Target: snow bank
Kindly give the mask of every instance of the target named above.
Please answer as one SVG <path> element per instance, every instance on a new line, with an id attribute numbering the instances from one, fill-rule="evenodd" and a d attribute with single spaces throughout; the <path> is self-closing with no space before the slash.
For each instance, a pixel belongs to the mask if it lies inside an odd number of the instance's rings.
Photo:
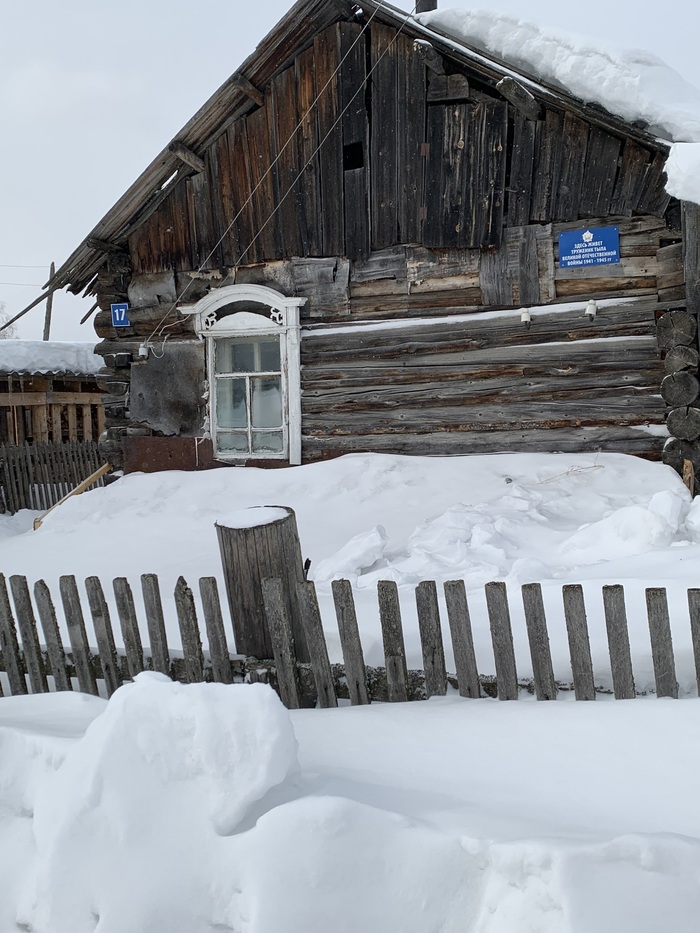
<path id="1" fill-rule="evenodd" d="M 52 933 L 194 933 L 215 930 L 243 933 L 356 933 L 426 933 L 510 933 L 513 929 L 543 933 L 695 932 L 700 904 L 700 820 L 695 803 L 700 743 L 696 701 L 559 703 L 446 700 L 331 710 L 286 711 L 266 686 L 175 685 L 156 675 L 142 675 L 107 701 L 70 696 L 25 697 L 0 701 L 0 929 Z"/>
<path id="2" fill-rule="evenodd" d="M 628 121 L 642 120 L 658 131 L 664 130 L 675 141 L 700 140 L 700 92 L 654 54 L 638 50 L 627 50 L 611 45 L 606 47 L 598 40 L 540 26 L 513 16 L 480 10 L 468 11 L 453 9 L 423 14 L 417 18 L 428 27 L 434 26 L 473 46 L 488 51 L 517 68 L 521 67 L 538 79 L 557 84 L 587 103 L 594 102 Z"/>
<path id="3" fill-rule="evenodd" d="M 0 340 L 0 373 L 59 373 L 63 372 L 82 375 L 95 374 L 104 365 L 102 358 L 94 353 L 95 341 L 82 343 L 50 341 L 35 341 L 14 339 Z"/>

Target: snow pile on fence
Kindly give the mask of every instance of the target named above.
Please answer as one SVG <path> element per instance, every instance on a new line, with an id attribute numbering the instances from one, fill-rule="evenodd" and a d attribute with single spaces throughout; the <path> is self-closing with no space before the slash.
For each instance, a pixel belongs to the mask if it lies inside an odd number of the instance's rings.
<path id="1" fill-rule="evenodd" d="M 68 373 L 80 375 L 94 375 L 104 365 L 101 357 L 94 353 L 95 341 L 85 342 L 35 341 L 16 339 L 0 340 L 0 373 Z"/>
<path id="2" fill-rule="evenodd" d="M 515 929 L 547 933 L 694 932 L 700 907 L 700 821 L 695 804 L 700 740 L 696 701 L 617 703 L 509 703 L 447 699 L 426 703 L 287 713 L 269 688 L 260 686 L 176 685 L 152 673 L 119 690 L 109 702 L 71 695 L 0 699 L 0 930 L 26 929 L 36 933 L 198 933 L 213 929 L 257 933 L 355 933 L 426 933 L 508 933 Z"/>

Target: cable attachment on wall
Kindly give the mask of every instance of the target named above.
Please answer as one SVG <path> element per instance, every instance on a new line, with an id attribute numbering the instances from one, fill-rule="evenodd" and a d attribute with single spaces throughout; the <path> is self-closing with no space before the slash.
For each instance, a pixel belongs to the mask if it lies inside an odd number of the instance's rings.
<path id="1" fill-rule="evenodd" d="M 597 304 L 595 300 L 592 299 L 588 301 L 586 308 L 585 313 L 591 323 L 594 321 L 597 315 Z"/>
<path id="2" fill-rule="evenodd" d="M 521 313 L 521 323 L 525 324 L 527 330 L 529 330 L 531 325 L 531 321 L 532 321 L 530 312 L 528 309 L 524 309 Z"/>

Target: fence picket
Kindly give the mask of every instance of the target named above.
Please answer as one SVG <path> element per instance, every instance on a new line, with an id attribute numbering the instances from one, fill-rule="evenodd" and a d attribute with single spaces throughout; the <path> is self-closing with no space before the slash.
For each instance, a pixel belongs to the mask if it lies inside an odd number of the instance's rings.
<path id="1" fill-rule="evenodd" d="M 553 670 L 547 625 L 541 587 L 539 583 L 524 584 L 521 589 L 529 644 L 532 663 L 536 695 L 538 700 L 554 700 L 558 694 Z"/>
<path id="2" fill-rule="evenodd" d="M 574 687 L 576 700 L 595 700 L 596 695 L 589 636 L 583 589 L 580 585 L 565 585 L 562 590 L 563 601 Z"/>
<path id="3" fill-rule="evenodd" d="M 620 585 L 609 585 L 602 588 L 603 598 L 612 674 L 614 695 L 616 699 L 635 699 L 636 693 L 632 667 L 630 649 L 624 593 L 624 588 Z"/>
<path id="4" fill-rule="evenodd" d="M 379 581 L 377 591 L 384 650 L 388 697 L 390 702 L 404 702 L 408 700 L 407 682 L 408 678 L 405 649 L 397 584 L 393 581 Z"/>
<path id="5" fill-rule="evenodd" d="M 12 575 L 9 581 L 16 612 L 17 622 L 21 640 L 25 666 L 28 674 L 32 693 L 48 693 L 48 684 L 38 637 L 37 625 L 26 577 L 18 575 Z"/>
<path id="6" fill-rule="evenodd" d="M 338 705 L 333 681 L 333 677 L 314 584 L 306 581 L 297 584 L 297 597 L 311 665 L 318 696 L 318 705 L 322 708 L 332 708 Z"/>
<path id="7" fill-rule="evenodd" d="M 81 692 L 98 695 L 95 673 L 91 662 L 92 658 L 88 643 L 83 613 L 75 576 L 69 575 L 60 576 L 59 584 L 73 657 L 76 672 Z"/>
<path id="8" fill-rule="evenodd" d="M 171 666 L 158 577 L 154 574 L 142 574 L 141 582 L 147 625 L 153 670 L 171 677 Z"/>
<path id="9" fill-rule="evenodd" d="M 117 655 L 110 616 L 101 583 L 98 577 L 93 576 L 86 578 L 85 585 L 92 617 L 106 690 L 108 698 L 122 685 L 123 681 Z"/>
<path id="10" fill-rule="evenodd" d="M 444 589 L 459 691 L 460 695 L 467 698 L 480 698 L 481 688 L 473 641 L 472 629 L 465 584 L 463 580 L 444 582 Z"/>
<path id="11" fill-rule="evenodd" d="M 34 591 L 35 601 L 46 645 L 48 660 L 56 691 L 72 691 L 72 685 L 67 671 L 65 654 L 56 617 L 55 610 L 49 588 L 43 580 L 35 582 Z"/>
<path id="12" fill-rule="evenodd" d="M 436 585 L 434 581 L 424 581 L 416 587 L 415 593 L 424 668 L 426 697 L 445 696 L 447 691 L 447 678 Z"/>
<path id="13" fill-rule="evenodd" d="M 0 647 L 5 663 L 11 695 L 26 695 L 28 692 L 23 662 L 20 654 L 15 621 L 12 613 L 6 581 L 4 575 L 0 574 Z"/>
<path id="14" fill-rule="evenodd" d="M 500 581 L 486 584 L 485 589 L 496 671 L 498 700 L 518 700 L 518 685 L 513 640 L 506 585 Z"/>
<path id="15" fill-rule="evenodd" d="M 127 661 L 128 670 L 132 679 L 145 670 L 144 654 L 132 590 L 127 579 L 123 577 L 113 579 L 113 587 Z"/>
<path id="16" fill-rule="evenodd" d="M 176 584 L 174 596 L 185 661 L 185 672 L 188 683 L 204 682 L 204 664 L 200 632 L 197 619 L 193 593 L 181 575 Z"/>
<path id="17" fill-rule="evenodd" d="M 665 588 L 646 588 L 646 600 L 657 697 L 665 697 L 678 698 L 678 685 L 676 677 L 675 664 L 666 592 Z"/>
<path id="18" fill-rule="evenodd" d="M 299 709 L 301 705 L 301 695 L 295 655 L 291 621 L 282 582 L 279 578 L 266 578 L 261 581 L 261 587 L 265 612 L 268 623 L 280 694 L 283 704 L 289 709 Z"/>
<path id="19" fill-rule="evenodd" d="M 348 580 L 334 580 L 331 585 L 345 667 L 345 674 L 351 705 L 365 705 L 370 703 L 364 658 L 351 585 Z"/>
<path id="20" fill-rule="evenodd" d="M 216 578 L 212 577 L 200 578 L 199 584 L 212 668 L 214 682 L 229 684 L 233 683 L 233 678 L 221 607 Z"/>

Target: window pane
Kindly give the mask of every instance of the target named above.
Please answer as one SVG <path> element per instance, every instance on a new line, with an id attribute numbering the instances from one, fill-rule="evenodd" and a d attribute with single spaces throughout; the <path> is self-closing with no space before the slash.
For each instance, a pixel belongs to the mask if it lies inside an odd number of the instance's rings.
<path id="1" fill-rule="evenodd" d="M 280 343 L 278 338 L 273 340 L 261 340 L 259 343 L 260 363 L 259 370 L 264 372 L 267 371 L 280 371 Z"/>
<path id="2" fill-rule="evenodd" d="M 228 373 L 232 371 L 232 352 L 233 340 L 216 339 L 215 344 L 215 373 Z"/>
<path id="3" fill-rule="evenodd" d="M 255 341 L 237 341 L 232 344 L 232 372 L 250 372 L 255 371 Z"/>
<path id="4" fill-rule="evenodd" d="M 217 447 L 219 451 L 227 451 L 249 453 L 248 438 L 247 434 L 239 434 L 217 433 Z"/>
<path id="5" fill-rule="evenodd" d="M 282 423 L 282 403 L 281 382 L 279 377 L 272 378 L 256 378 L 251 380 L 252 392 L 252 423 L 253 427 L 265 428 L 270 427 L 280 427 Z"/>
<path id="6" fill-rule="evenodd" d="M 216 413 L 217 425 L 222 428 L 247 428 L 248 420 L 246 397 L 246 379 L 216 379 Z"/>
<path id="7" fill-rule="evenodd" d="M 269 453 L 278 453 L 283 451 L 283 436 L 281 431 L 279 432 L 255 432 L 253 435 L 253 452 L 260 453 L 266 452 Z"/>

